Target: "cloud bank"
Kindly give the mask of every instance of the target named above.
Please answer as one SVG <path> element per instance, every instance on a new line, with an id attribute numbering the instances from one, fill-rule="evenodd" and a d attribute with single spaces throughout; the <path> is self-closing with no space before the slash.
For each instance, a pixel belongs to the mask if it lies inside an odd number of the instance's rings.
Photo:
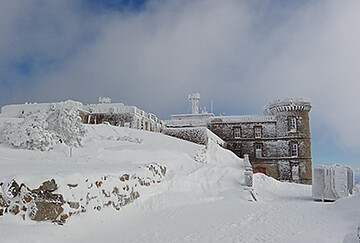
<path id="1" fill-rule="evenodd" d="M 202 95 L 202 106 L 210 107 L 210 101 L 214 100 L 215 113 L 237 114 L 260 113 L 267 102 L 277 98 L 293 96 L 298 97 L 308 97 L 312 100 L 313 108 L 311 115 L 313 136 L 317 136 L 317 142 L 319 146 L 330 140 L 346 148 L 360 148 L 360 115 L 358 111 L 360 82 L 360 2 L 355 0 L 337 1 L 300 1 L 303 3 L 288 3 L 294 1 L 252 1 L 232 0 L 228 1 L 204 0 L 150 1 L 139 11 L 94 11 L 88 8 L 86 2 L 29 0 L 25 2 L 6 0 L 0 3 L 0 104 L 15 103 L 29 101 L 48 101 L 74 99 L 87 103 L 96 102 L 97 96 L 109 96 L 115 101 L 136 105 L 165 119 L 172 113 L 188 112 L 189 103 L 186 99 L 188 93 L 199 91 Z"/>

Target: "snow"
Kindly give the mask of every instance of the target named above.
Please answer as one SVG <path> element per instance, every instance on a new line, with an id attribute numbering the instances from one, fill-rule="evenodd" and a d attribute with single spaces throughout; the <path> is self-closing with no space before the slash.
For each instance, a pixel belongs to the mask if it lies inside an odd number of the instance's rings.
<path id="1" fill-rule="evenodd" d="M 41 223 L 23 219 L 17 215 L 6 214 L 0 218 L 1 242 L 177 242 L 343 242 L 355 242 L 360 215 L 360 198 L 359 194 L 330 203 L 314 202 L 311 196 L 311 186 L 292 183 L 281 182 L 261 174 L 255 174 L 253 180 L 253 188 L 257 201 L 253 201 L 245 187 L 245 162 L 233 154 L 217 145 L 210 139 L 207 147 L 156 133 L 125 128 L 104 125 L 85 125 L 86 132 L 82 141 L 82 146 L 74 147 L 70 158 L 70 147 L 64 143 L 55 145 L 53 149 L 47 151 L 16 149 L 5 143 L 0 144 L 0 181 L 5 185 L 13 179 L 32 188 L 38 188 L 44 181 L 54 179 L 59 185 L 58 191 L 67 199 L 78 200 L 88 192 L 98 193 L 96 187 L 88 188 L 87 182 L 103 181 L 102 188 L 107 192 L 120 182 L 118 178 L 125 174 L 135 174 L 143 178 L 151 177 L 151 172 L 147 169 L 149 165 L 161 165 L 167 168 L 166 176 L 156 178 L 161 182 L 142 187 L 138 186 L 140 197 L 118 210 L 108 206 L 98 211 L 91 208 L 106 202 L 100 197 L 89 204 L 86 212 L 71 216 L 63 226 L 46 222 Z M 67 188 L 66 184 L 79 184 L 76 189 Z M 138 182 L 129 180 L 130 186 Z"/>
<path id="2" fill-rule="evenodd" d="M 15 118 L 12 118 L 13 113 L 9 111 L 2 114 L 3 125 L 0 129 L 0 140 L 18 148 L 46 151 L 53 148 L 56 144 L 63 143 L 69 146 L 80 146 L 83 137 L 85 133 L 75 102 L 67 102 L 65 103 L 59 103 L 51 105 L 35 107 L 31 106 L 32 108 L 27 110 L 27 112 L 21 112 L 20 120 L 14 121 Z M 10 119 L 6 121 L 6 115 L 10 116 Z"/>
<path id="3" fill-rule="evenodd" d="M 84 108 L 84 106 L 82 103 L 70 100 L 67 100 L 69 101 L 54 103 L 31 103 L 21 104 L 7 105 L 2 107 L 1 110 L 0 117 L 12 118 L 16 118 L 21 117 L 29 113 L 31 113 L 40 110 L 46 110 L 50 108 L 51 107 L 72 107 L 80 109 L 80 110 Z"/>

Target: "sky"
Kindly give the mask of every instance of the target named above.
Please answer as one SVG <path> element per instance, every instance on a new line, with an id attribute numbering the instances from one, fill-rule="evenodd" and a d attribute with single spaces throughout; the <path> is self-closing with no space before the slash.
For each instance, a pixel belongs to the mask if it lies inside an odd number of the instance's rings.
<path id="1" fill-rule="evenodd" d="M 229 0 L 225 1 L 211 0 L 101 0 L 61 0 L 57 1 L 31 0 L 22 1 L 1 0 L 0 8 L 0 106 L 13 103 L 62 101 L 70 99 L 88 103 L 96 103 L 99 96 L 111 97 L 113 101 L 137 106 L 156 115 L 162 119 L 169 119 L 171 114 L 189 112 L 188 93 L 201 92 L 201 108 L 209 110 L 213 100 L 215 114 L 222 113 L 228 115 L 261 114 L 265 105 L 274 99 L 288 97 L 307 97 L 312 101 L 311 122 L 313 164 L 347 163 L 355 168 L 360 168 L 360 114 L 359 110 L 360 72 L 360 2 L 356 0 L 307 0 L 297 1 L 275 0 Z"/>

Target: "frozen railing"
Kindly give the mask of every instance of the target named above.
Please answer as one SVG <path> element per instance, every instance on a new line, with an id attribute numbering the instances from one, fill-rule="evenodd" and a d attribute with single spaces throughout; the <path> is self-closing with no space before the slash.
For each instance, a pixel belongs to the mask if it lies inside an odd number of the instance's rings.
<path id="1" fill-rule="evenodd" d="M 206 126 L 210 120 L 200 120 L 196 119 L 192 120 L 186 119 L 188 120 L 169 120 L 165 121 L 166 126 Z"/>
<path id="2" fill-rule="evenodd" d="M 243 116 L 218 116 L 214 118 L 212 122 L 227 122 L 231 123 L 242 122 L 268 122 L 275 121 L 275 117 L 274 116 L 270 116 L 252 115 L 245 115 Z"/>

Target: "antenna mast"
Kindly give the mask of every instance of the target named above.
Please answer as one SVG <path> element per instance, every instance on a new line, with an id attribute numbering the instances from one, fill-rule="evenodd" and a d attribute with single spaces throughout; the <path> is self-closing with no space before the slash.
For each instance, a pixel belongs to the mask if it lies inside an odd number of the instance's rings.
<path id="1" fill-rule="evenodd" d="M 193 102 L 192 103 L 192 114 L 199 114 L 199 106 L 200 94 L 198 93 L 192 93 L 194 94 L 189 94 L 188 97 L 189 101 Z"/>

